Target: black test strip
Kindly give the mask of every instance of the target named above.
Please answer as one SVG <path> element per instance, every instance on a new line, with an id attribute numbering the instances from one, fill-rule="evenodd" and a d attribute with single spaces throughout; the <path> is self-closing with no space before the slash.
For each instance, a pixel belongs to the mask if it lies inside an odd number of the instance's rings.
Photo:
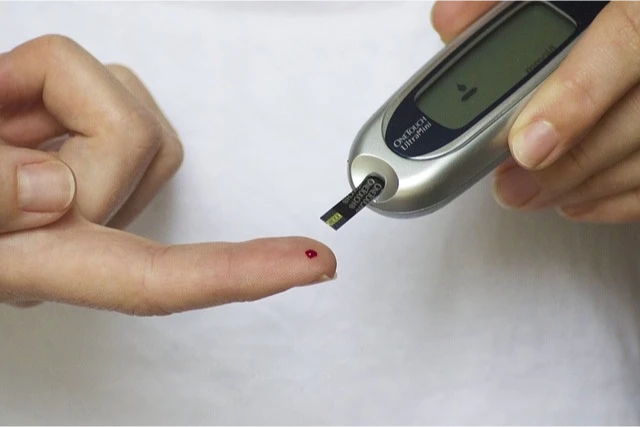
<path id="1" fill-rule="evenodd" d="M 362 209 L 377 198 L 384 189 L 384 180 L 376 176 L 371 175 L 366 177 L 364 181 L 354 190 L 322 216 L 321 219 L 335 230 L 337 230 L 341 227 Z"/>

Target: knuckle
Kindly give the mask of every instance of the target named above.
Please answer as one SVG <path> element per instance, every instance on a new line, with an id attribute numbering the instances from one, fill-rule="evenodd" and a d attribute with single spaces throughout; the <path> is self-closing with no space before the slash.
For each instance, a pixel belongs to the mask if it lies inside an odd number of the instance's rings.
<path id="1" fill-rule="evenodd" d="M 117 77 L 127 80 L 135 78 L 135 75 L 131 69 L 125 65 L 117 63 L 109 64 L 108 63 L 107 67 L 110 72 Z"/>
<path id="2" fill-rule="evenodd" d="M 40 51 L 45 54 L 54 56 L 66 54 L 65 53 L 79 48 L 79 45 L 74 40 L 67 36 L 59 34 L 47 34 L 37 38 L 32 41 L 33 45 Z"/>
<path id="3" fill-rule="evenodd" d="M 588 115 L 591 115 L 599 111 L 598 102 L 592 87 L 589 83 L 590 79 L 583 70 L 575 70 L 572 72 L 563 74 L 560 82 L 563 89 L 563 93 L 569 94 L 570 99 L 574 100 L 574 105 L 579 106 L 581 114 L 588 112 L 592 113 Z"/>
<path id="4" fill-rule="evenodd" d="M 167 175 L 173 175 L 182 165 L 184 158 L 184 149 L 179 137 L 173 128 L 167 123 L 151 108 L 140 103 L 122 120 L 125 124 L 124 128 L 134 131 L 128 133 L 128 138 L 132 139 L 134 143 L 140 145 L 145 153 L 151 150 L 158 155 L 157 161 L 162 174 Z M 110 72 L 127 88 L 142 86 L 142 82 L 130 68 L 122 64 L 114 63 L 107 66 Z"/>
<path id="5" fill-rule="evenodd" d="M 142 106 L 137 106 L 123 116 L 121 127 L 122 131 L 126 132 L 126 136 L 130 141 L 133 147 L 137 147 L 145 154 L 151 151 L 157 151 L 160 147 L 162 141 L 163 133 L 162 125 L 153 112 Z"/>
<path id="6" fill-rule="evenodd" d="M 133 84 L 140 85 L 141 81 L 135 72 L 131 69 L 125 65 L 117 63 L 107 65 L 107 68 L 113 76 L 127 87 L 131 86 Z"/>
<path id="7" fill-rule="evenodd" d="M 166 175 L 174 175 L 181 166 L 184 160 L 184 148 L 177 134 L 172 131 L 167 131 L 161 151 L 161 158 L 159 159 L 161 172 Z"/>
<path id="8" fill-rule="evenodd" d="M 184 155 L 183 145 L 174 129 L 157 113 L 153 109 L 141 104 L 136 108 L 129 118 L 131 128 L 136 130 L 133 137 L 142 143 L 144 148 L 150 148 L 159 150 L 158 155 L 160 159 L 163 173 L 172 174 L 179 169 L 183 161 Z M 142 82 L 132 70 L 125 66 L 120 64 L 110 64 L 108 67 L 112 73 L 125 87 L 142 86 Z"/>

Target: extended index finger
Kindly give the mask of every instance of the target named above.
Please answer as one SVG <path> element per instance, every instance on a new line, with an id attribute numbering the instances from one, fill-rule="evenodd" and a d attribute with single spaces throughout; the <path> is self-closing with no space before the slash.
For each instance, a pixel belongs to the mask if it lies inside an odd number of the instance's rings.
<path id="1" fill-rule="evenodd" d="M 32 231 L 28 239 L 22 233 L 0 239 L 0 253 L 4 266 L 0 274 L 0 289 L 17 299 L 54 301 L 139 315 L 160 315 L 210 307 L 233 302 L 252 301 L 270 296 L 295 287 L 325 280 L 335 275 L 336 259 L 330 249 L 317 241 L 300 237 L 258 239 L 239 243 L 212 243 L 165 246 L 134 235 L 90 223 L 76 215 L 71 215 L 54 226 Z"/>

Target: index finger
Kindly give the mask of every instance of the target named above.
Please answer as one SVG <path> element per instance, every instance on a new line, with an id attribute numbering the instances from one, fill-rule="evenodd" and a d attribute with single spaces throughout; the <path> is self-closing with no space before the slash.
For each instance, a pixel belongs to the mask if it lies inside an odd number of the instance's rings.
<path id="1" fill-rule="evenodd" d="M 0 240 L 0 253 L 4 266 L 0 273 L 0 283 L 7 294 L 23 299 L 54 301 L 139 315 L 161 315 L 216 306 L 232 302 L 253 301 L 283 292 L 294 287 L 324 281 L 335 276 L 336 260 L 330 249 L 317 241 L 301 237 L 267 238 L 238 243 L 212 243 L 165 246 L 121 231 L 99 226 L 82 219 L 79 215 L 70 215 L 55 226 L 34 230 L 27 239 L 22 235 L 10 235 Z"/>

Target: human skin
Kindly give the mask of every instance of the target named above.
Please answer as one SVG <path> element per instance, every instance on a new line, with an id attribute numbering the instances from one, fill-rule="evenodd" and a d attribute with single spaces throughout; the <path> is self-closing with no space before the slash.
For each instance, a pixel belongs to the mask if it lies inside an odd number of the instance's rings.
<path id="1" fill-rule="evenodd" d="M 552 208 L 571 221 L 606 223 L 636 222 L 640 220 L 640 122 L 637 118 L 640 110 L 640 2 L 610 2 L 599 14 L 562 63 L 539 88 L 515 121 L 508 136 L 511 158 L 497 168 L 494 184 L 494 195 L 501 206 L 523 211 Z M 432 24 L 445 43 L 450 41 L 497 2 L 436 2 L 431 12 Z"/>
<path id="2" fill-rule="evenodd" d="M 158 243 L 122 231 L 144 208 L 181 166 L 184 148 L 176 132 L 137 75 L 126 67 L 114 64 L 104 65 L 74 41 L 62 36 L 50 35 L 30 40 L 0 56 L 0 260 L 0 301 L 20 307 L 30 307 L 46 300 L 136 315 L 163 315 L 235 302 L 254 301 L 297 287 L 326 281 L 335 276 L 336 260 L 331 250 L 320 242 L 302 237 L 265 238 L 242 242 L 217 242 L 171 246 Z M 42 143 L 63 136 L 63 144 L 51 151 L 41 149 Z M 305 254 L 310 249 L 318 255 L 311 259 Z"/>

